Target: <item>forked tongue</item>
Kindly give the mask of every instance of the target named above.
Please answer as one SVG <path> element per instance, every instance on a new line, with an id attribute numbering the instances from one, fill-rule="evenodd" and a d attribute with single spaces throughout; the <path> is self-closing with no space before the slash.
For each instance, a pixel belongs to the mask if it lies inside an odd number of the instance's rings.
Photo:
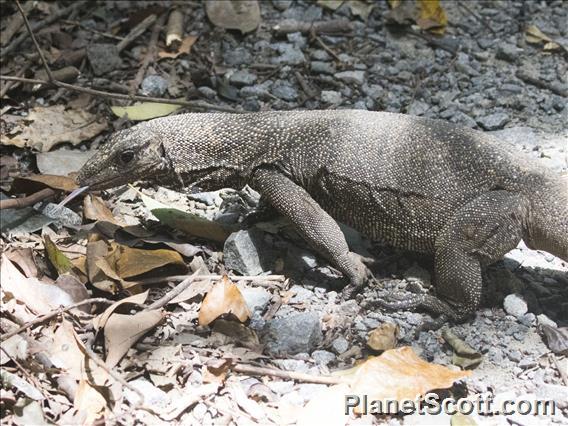
<path id="1" fill-rule="evenodd" d="M 81 187 L 74 190 L 57 205 L 57 207 L 62 207 L 64 206 L 83 192 L 89 188 L 89 186 L 83 186 L 85 187 Z"/>

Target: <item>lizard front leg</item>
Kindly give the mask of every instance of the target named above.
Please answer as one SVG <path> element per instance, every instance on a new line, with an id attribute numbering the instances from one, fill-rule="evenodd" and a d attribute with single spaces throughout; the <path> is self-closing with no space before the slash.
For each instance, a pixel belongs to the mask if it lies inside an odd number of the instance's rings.
<path id="1" fill-rule="evenodd" d="M 305 189 L 298 185 L 278 170 L 263 168 L 259 168 L 253 174 L 250 184 L 281 214 L 289 219 L 294 225 L 302 237 L 317 251 L 334 265 L 349 279 L 350 283 L 343 291 L 343 297 L 352 297 L 368 279 L 372 276 L 358 255 L 349 251 L 344 235 L 335 221 L 328 213 L 324 211 Z"/>

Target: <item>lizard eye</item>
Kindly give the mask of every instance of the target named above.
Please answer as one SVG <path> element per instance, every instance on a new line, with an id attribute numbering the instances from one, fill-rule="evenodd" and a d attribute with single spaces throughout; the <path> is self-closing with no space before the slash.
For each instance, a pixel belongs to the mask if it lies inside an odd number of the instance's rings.
<path id="1" fill-rule="evenodd" d="M 124 150 L 120 155 L 120 160 L 123 164 L 127 164 L 133 160 L 134 156 L 134 152 L 131 150 Z"/>

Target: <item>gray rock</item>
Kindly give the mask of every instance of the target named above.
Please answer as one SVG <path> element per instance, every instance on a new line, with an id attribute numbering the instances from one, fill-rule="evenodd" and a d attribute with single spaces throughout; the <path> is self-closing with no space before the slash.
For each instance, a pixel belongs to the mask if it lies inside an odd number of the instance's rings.
<path id="1" fill-rule="evenodd" d="M 246 288 L 241 288 L 240 290 L 246 303 L 249 308 L 251 312 L 257 311 L 259 312 L 263 312 L 267 306 L 272 296 L 267 290 L 261 287 L 248 287 Z"/>
<path id="2" fill-rule="evenodd" d="M 342 101 L 342 94 L 336 91 L 327 91 L 325 90 L 321 92 L 321 98 L 322 102 L 337 105 L 341 103 Z"/>
<path id="3" fill-rule="evenodd" d="M 163 95 L 167 90 L 169 85 L 167 80 L 160 76 L 155 74 L 145 77 L 141 84 L 141 93 L 147 96 L 155 97 L 159 97 Z"/>
<path id="4" fill-rule="evenodd" d="M 217 92 L 211 88 L 206 86 L 202 86 L 197 89 L 197 90 L 201 95 L 210 100 L 215 99 Z"/>
<path id="5" fill-rule="evenodd" d="M 225 52 L 223 56 L 224 61 L 227 65 L 234 66 L 238 65 L 249 64 L 253 59 L 251 54 L 247 48 L 239 47 L 235 49 L 230 49 Z"/>
<path id="6" fill-rule="evenodd" d="M 216 192 L 196 192 L 198 193 L 193 193 L 188 196 L 188 198 L 195 200 L 210 206 L 216 205 L 216 198 L 218 197 L 218 193 Z"/>
<path id="7" fill-rule="evenodd" d="M 311 52 L 311 56 L 314 60 L 319 61 L 329 61 L 331 58 L 329 54 L 329 53 L 322 49 L 318 49 Z"/>
<path id="8" fill-rule="evenodd" d="M 226 267 L 234 270 L 244 275 L 258 275 L 265 271 L 267 257 L 266 255 L 269 250 L 263 239 L 264 234 L 258 230 L 253 228 L 246 230 L 242 230 L 231 234 L 226 241 L 224 247 L 224 258 Z"/>
<path id="9" fill-rule="evenodd" d="M 243 97 L 252 97 L 262 99 L 267 99 L 271 97 L 269 90 L 273 83 L 271 81 L 267 81 L 263 83 L 256 85 L 242 87 L 239 94 Z"/>
<path id="10" fill-rule="evenodd" d="M 557 323 L 552 320 L 547 316 L 544 314 L 539 314 L 537 317 L 538 323 L 542 325 L 547 325 L 551 327 L 556 328 L 558 327 Z"/>
<path id="11" fill-rule="evenodd" d="M 518 318 L 524 315 L 528 312 L 527 304 L 520 294 L 511 294 L 506 296 L 503 303 L 504 310 L 509 314 L 514 316 Z"/>
<path id="12" fill-rule="evenodd" d="M 123 64 L 117 48 L 114 44 L 91 44 L 87 46 L 87 57 L 95 75 L 100 76 L 105 75 L 118 68 Z"/>
<path id="13" fill-rule="evenodd" d="M 288 9 L 291 5 L 293 2 L 293 0 L 272 0 L 272 3 L 274 7 L 280 11 L 284 11 Z"/>
<path id="14" fill-rule="evenodd" d="M 455 123 L 471 128 L 475 128 L 477 125 L 476 121 L 468 115 L 460 111 L 457 111 L 454 116 L 449 120 L 454 123 Z"/>
<path id="15" fill-rule="evenodd" d="M 305 303 L 314 297 L 314 293 L 302 286 L 298 285 L 295 285 L 290 288 L 290 293 L 294 293 L 289 302 L 297 304 L 301 303 Z"/>
<path id="16" fill-rule="evenodd" d="M 317 350 L 312 353 L 312 357 L 317 364 L 325 365 L 326 366 L 331 362 L 335 361 L 336 357 L 335 354 L 332 353 L 328 351 L 322 350 Z"/>
<path id="17" fill-rule="evenodd" d="M 288 83 L 280 81 L 273 85 L 271 91 L 273 95 L 285 101 L 295 101 L 298 97 L 298 93 L 297 89 Z"/>
<path id="18" fill-rule="evenodd" d="M 333 76 L 337 79 L 347 84 L 351 84 L 362 85 L 365 81 L 365 72 L 357 70 L 358 71 L 345 71 L 337 73 Z"/>
<path id="19" fill-rule="evenodd" d="M 519 56 L 519 55 L 523 50 L 518 48 L 513 45 L 505 43 L 500 43 L 497 49 L 496 54 L 496 58 L 510 62 L 515 62 Z"/>
<path id="20" fill-rule="evenodd" d="M 310 64 L 311 71 L 315 73 L 322 74 L 327 74 L 331 75 L 335 73 L 336 69 L 335 64 L 334 64 L 330 62 L 316 61 L 312 61 Z"/>
<path id="21" fill-rule="evenodd" d="M 270 61 L 275 64 L 281 64 L 296 65 L 303 64 L 306 60 L 306 59 L 301 49 L 296 46 L 292 44 L 286 43 L 278 43 L 270 46 L 279 52 L 281 54 Z"/>
<path id="22" fill-rule="evenodd" d="M 286 36 L 288 41 L 292 43 L 297 47 L 301 49 L 305 48 L 307 46 L 307 42 L 306 37 L 303 36 L 301 32 L 296 32 L 294 33 L 290 33 Z"/>
<path id="23" fill-rule="evenodd" d="M 477 123 L 481 126 L 486 130 L 497 130 L 502 128 L 510 119 L 507 113 L 500 112 L 498 113 L 494 113 L 477 119 Z"/>
<path id="24" fill-rule="evenodd" d="M 296 354 L 303 352 L 311 353 L 322 341 L 323 337 L 319 316 L 316 312 L 304 312 L 281 318 L 273 319 L 267 322 L 263 330 L 262 339 L 268 352 L 275 355 Z"/>
<path id="25" fill-rule="evenodd" d="M 337 354 L 341 354 L 347 351 L 349 347 L 349 343 L 346 338 L 342 337 L 344 336 L 338 336 L 332 343 L 332 348 Z"/>
<path id="26" fill-rule="evenodd" d="M 551 384 L 542 384 L 536 388 L 536 393 L 539 398 L 553 400 L 560 409 L 568 408 L 568 386 L 559 385 Z"/>
<path id="27" fill-rule="evenodd" d="M 417 100 L 415 100 L 410 106 L 408 110 L 408 114 L 413 115 L 419 116 L 423 115 L 430 109 L 430 105 L 424 102 Z"/>
<path id="28" fill-rule="evenodd" d="M 238 87 L 247 86 L 251 85 L 257 80 L 257 76 L 253 73 L 246 70 L 240 70 L 231 74 L 229 78 L 230 83 Z"/>
<path id="29" fill-rule="evenodd" d="M 323 12 L 321 7 L 314 4 L 306 8 L 299 5 L 290 8 L 285 11 L 282 16 L 287 19 L 294 19 L 294 20 L 310 22 L 315 21 L 322 19 Z"/>

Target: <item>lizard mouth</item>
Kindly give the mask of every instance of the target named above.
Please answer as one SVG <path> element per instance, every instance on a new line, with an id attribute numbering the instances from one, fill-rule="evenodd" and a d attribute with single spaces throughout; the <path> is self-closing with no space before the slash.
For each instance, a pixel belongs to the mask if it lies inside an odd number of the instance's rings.
<path id="1" fill-rule="evenodd" d="M 83 179 L 79 176 L 77 180 L 80 186 L 87 186 L 89 190 L 101 190 L 110 188 L 118 186 L 122 184 L 126 184 L 128 181 L 121 177 L 114 177 L 106 179 L 99 180 L 93 179 Z"/>

